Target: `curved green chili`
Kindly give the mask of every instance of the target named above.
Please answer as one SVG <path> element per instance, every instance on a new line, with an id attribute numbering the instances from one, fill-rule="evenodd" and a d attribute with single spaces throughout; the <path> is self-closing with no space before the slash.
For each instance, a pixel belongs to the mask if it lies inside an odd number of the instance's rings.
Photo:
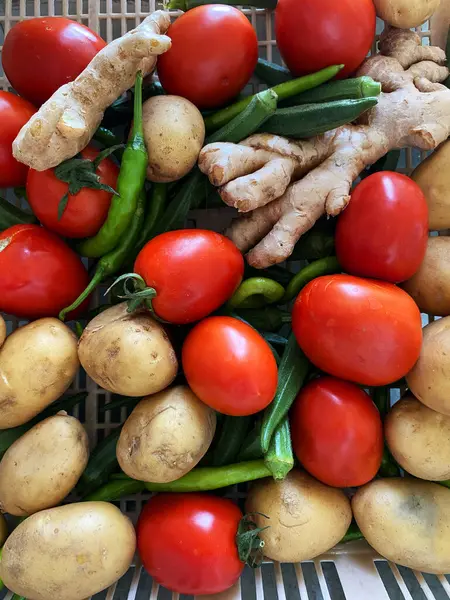
<path id="1" fill-rule="evenodd" d="M 37 221 L 36 217 L 31 213 L 25 211 L 17 207 L 0 196 L 0 232 L 14 225 L 23 224 L 29 224 L 36 223 Z"/>
<path id="2" fill-rule="evenodd" d="M 281 303 L 286 303 L 294 299 L 298 295 L 302 288 L 311 281 L 316 278 L 323 275 L 337 273 L 341 272 L 341 268 L 336 257 L 327 257 L 313 262 L 304 268 L 292 278 L 286 289 L 285 295 Z"/>
<path id="3" fill-rule="evenodd" d="M 134 117 L 132 133 L 124 152 L 117 184 L 118 196 L 113 196 L 106 221 L 95 236 L 84 241 L 80 246 L 79 250 L 82 255 L 89 257 L 101 257 L 115 248 L 123 235 L 129 227 L 138 204 L 138 199 L 144 186 L 148 161 L 148 156 L 144 140 L 142 116 L 142 75 L 139 71 L 136 80 L 134 102 Z"/>
<path id="4" fill-rule="evenodd" d="M 243 281 L 229 300 L 228 305 L 231 309 L 246 308 L 261 308 L 267 304 L 273 304 L 278 302 L 284 297 L 285 291 L 282 285 L 271 279 L 263 277 L 253 277 Z"/>

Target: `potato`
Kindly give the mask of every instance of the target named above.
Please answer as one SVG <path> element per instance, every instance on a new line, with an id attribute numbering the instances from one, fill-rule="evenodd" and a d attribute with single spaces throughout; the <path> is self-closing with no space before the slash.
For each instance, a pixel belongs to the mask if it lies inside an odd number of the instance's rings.
<path id="1" fill-rule="evenodd" d="M 214 436 L 216 425 L 216 414 L 211 408 L 201 402 L 187 386 L 178 386 L 143 399 L 135 408 L 123 426 L 117 446 L 117 458 L 122 470 L 131 477 L 142 481 L 164 483 L 178 479 L 191 470 L 201 459 L 208 449 Z"/>
<path id="2" fill-rule="evenodd" d="M 414 276 L 406 282 L 402 283 L 401 287 L 413 298 L 422 312 L 438 316 L 448 316 L 450 313 L 450 237 L 430 237 L 428 240 L 426 254 L 421 266 Z"/>
<path id="3" fill-rule="evenodd" d="M 150 97 L 143 105 L 144 136 L 149 156 L 147 172 L 147 178 L 154 182 L 170 182 L 178 180 L 184 176 L 192 169 L 196 162 L 204 141 L 205 129 L 203 117 L 197 107 L 188 100 L 179 96 L 167 95 Z"/>
<path id="4" fill-rule="evenodd" d="M 377 552 L 389 560 L 418 571 L 437 574 L 450 573 L 450 490 L 437 484 L 410 478 L 390 478 L 375 480 L 359 489 L 352 500 L 353 512 L 358 525 L 367 541 Z"/>
<path id="5" fill-rule="evenodd" d="M 25 516 L 57 505 L 71 492 L 86 467 L 89 456 L 89 444 L 87 435 L 82 425 L 77 419 L 63 412 L 46 419 L 37 424 L 11 445 L 4 455 L 0 463 L 0 507 L 2 511 L 18 516 Z"/>
<path id="6" fill-rule="evenodd" d="M 428 324 L 423 330 L 423 342 L 419 358 L 415 365 L 406 377 L 408 386 L 412 394 L 425 405 L 438 412 L 450 416 L 450 317 L 446 317 Z"/>
<path id="7" fill-rule="evenodd" d="M 259 534 L 261 538 L 265 542 L 264 553 L 267 557 L 279 562 L 297 562 L 311 559 L 330 549 L 344 537 L 351 522 L 352 516 L 349 500 L 341 490 L 327 486 L 319 482 L 303 471 L 293 470 L 282 482 L 269 478 L 255 482 L 250 488 L 246 503 L 246 513 L 254 513 L 252 517 L 259 527 L 270 526 Z M 268 516 L 269 521 L 263 515 Z"/>
<path id="8" fill-rule="evenodd" d="M 412 475 L 426 480 L 443 481 L 450 478 L 450 416 L 443 415 L 427 407 L 412 396 L 408 395 L 393 406 L 385 421 L 385 435 L 388 446 L 395 459 L 403 469 Z"/>
<path id="9" fill-rule="evenodd" d="M 95 317 L 86 327 L 79 341 L 78 353 L 81 364 L 91 378 L 100 386 L 107 390 L 121 395 L 138 397 L 156 393 L 169 386 L 177 374 L 178 364 L 174 350 L 162 325 L 152 317 L 149 311 L 141 309 L 129 314 L 125 302 L 105 310 Z"/>
<path id="10" fill-rule="evenodd" d="M 34 514 L 21 523 L 11 534 L 4 545 L 0 567 L 0 577 L 8 588 L 17 594 L 33 600 L 83 600 L 110 586 L 128 570 L 133 559 L 136 545 L 135 531 L 129 519 L 113 505 L 105 502 L 83 502 L 50 509 Z"/>
<path id="11" fill-rule="evenodd" d="M 430 18 L 438 8 L 441 0 L 373 0 L 379 17 L 394 27 L 406 29 L 419 26 Z"/>
<path id="12" fill-rule="evenodd" d="M 77 354 L 77 338 L 69 328 L 56 318 L 42 318 L 18 329 L 7 338 L 0 350 L 0 429 L 11 428 L 27 422 L 64 393 L 73 381 L 79 366 Z"/>

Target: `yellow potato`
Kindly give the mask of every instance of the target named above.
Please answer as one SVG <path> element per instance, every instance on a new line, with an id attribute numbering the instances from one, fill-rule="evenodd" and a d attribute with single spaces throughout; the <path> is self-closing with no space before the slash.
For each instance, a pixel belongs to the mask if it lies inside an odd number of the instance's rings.
<path id="1" fill-rule="evenodd" d="M 419 26 L 430 18 L 438 8 L 441 0 L 374 0 L 374 2 L 378 16 L 394 27 L 406 29 Z"/>
<path id="2" fill-rule="evenodd" d="M 27 422 L 64 393 L 73 381 L 79 366 L 77 354 L 77 339 L 71 330 L 58 319 L 50 318 L 42 318 L 18 329 L 7 338 L 0 350 L 0 429 L 11 428 Z"/>
<path id="3" fill-rule="evenodd" d="M 105 310 L 95 317 L 86 327 L 79 341 L 78 353 L 81 364 L 91 378 L 102 388 L 121 395 L 138 397 L 156 393 L 167 387 L 175 378 L 178 368 L 178 363 L 174 350 L 162 325 L 152 317 L 149 311 L 141 309 L 129 314 L 125 302 Z"/>
<path id="4" fill-rule="evenodd" d="M 25 516 L 57 505 L 71 492 L 86 467 L 89 456 L 89 444 L 87 435 L 79 420 L 64 413 L 59 413 L 40 422 L 13 443 L 4 455 L 0 463 L 0 507 L 2 511 L 18 516 Z"/>
<path id="5" fill-rule="evenodd" d="M 264 543 L 264 553 L 267 557 L 279 562 L 297 562 L 311 559 L 327 551 L 335 545 L 345 536 L 352 519 L 352 514 L 349 500 L 341 490 L 324 485 L 303 471 L 293 470 L 282 482 L 269 478 L 255 482 L 250 488 L 246 503 L 246 513 L 255 513 L 252 517 L 259 527 L 270 526 L 259 534 Z"/>
<path id="6" fill-rule="evenodd" d="M 33 600 L 83 600 L 107 588 L 120 578 L 129 568 L 134 556 L 136 541 L 133 525 L 114 505 L 103 502 L 83 502 L 50 509 L 39 512 L 26 519 L 11 534 L 4 545 L 0 567 L 0 577 L 8 588 L 17 594 Z"/>
<path id="7" fill-rule="evenodd" d="M 359 489 L 352 500 L 353 512 L 358 525 L 367 541 L 377 552 L 389 560 L 412 569 L 427 573 L 444 574 L 450 572 L 450 490 L 437 484 L 409 478 L 390 478 L 375 480 Z"/>

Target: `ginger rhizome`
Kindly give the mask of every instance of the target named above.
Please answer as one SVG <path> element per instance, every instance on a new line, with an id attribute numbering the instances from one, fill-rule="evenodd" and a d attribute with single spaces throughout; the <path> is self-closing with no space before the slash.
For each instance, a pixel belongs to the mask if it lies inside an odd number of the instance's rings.
<path id="1" fill-rule="evenodd" d="M 255 134 L 239 144 L 217 143 L 206 145 L 199 156 L 199 167 L 219 189 L 220 195 L 225 203 L 247 214 L 234 221 L 227 234 L 247 256 L 248 263 L 259 269 L 281 262 L 289 257 L 302 234 L 309 230 L 322 215 L 336 216 L 348 205 L 352 183 L 363 170 L 391 150 L 412 147 L 428 150 L 434 149 L 450 135 L 450 90 L 441 84 L 448 76 L 445 52 L 438 47 L 422 46 L 420 37 L 412 31 L 389 28 L 380 36 L 380 54 L 366 59 L 357 75 L 368 75 L 383 85 L 378 105 L 362 115 L 357 124 L 343 126 L 306 141 L 291 140 L 270 134 Z"/>

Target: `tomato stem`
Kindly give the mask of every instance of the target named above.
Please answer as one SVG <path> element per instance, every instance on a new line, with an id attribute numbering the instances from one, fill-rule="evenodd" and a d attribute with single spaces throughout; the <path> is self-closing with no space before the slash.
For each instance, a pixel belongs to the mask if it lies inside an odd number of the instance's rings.
<path id="1" fill-rule="evenodd" d="M 238 530 L 236 536 L 236 543 L 240 560 L 252 568 L 258 568 L 262 563 L 264 556 L 263 552 L 264 542 L 258 535 L 265 530 L 270 526 L 259 528 L 255 522 L 251 518 L 254 514 L 258 514 L 269 520 L 267 516 L 260 513 L 252 513 L 244 516 L 239 523 Z"/>

